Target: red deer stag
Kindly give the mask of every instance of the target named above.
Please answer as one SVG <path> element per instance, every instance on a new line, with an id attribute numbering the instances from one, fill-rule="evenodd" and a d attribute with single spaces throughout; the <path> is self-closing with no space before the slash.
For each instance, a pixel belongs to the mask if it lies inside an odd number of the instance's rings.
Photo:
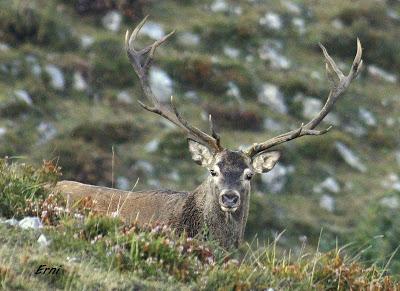
<path id="1" fill-rule="evenodd" d="M 142 49 L 136 49 L 134 45 L 139 32 L 146 21 L 147 17 L 131 32 L 127 31 L 125 39 L 125 48 L 130 61 L 139 79 L 144 94 L 151 106 L 138 101 L 144 109 L 159 115 L 176 125 L 187 135 L 189 148 L 194 161 L 209 170 L 209 175 L 203 183 L 191 192 L 182 192 L 167 190 L 154 190 L 135 192 L 123 191 L 104 187 L 100 187 L 69 181 L 62 181 L 58 183 L 56 188 L 74 201 L 83 197 L 91 196 L 97 203 L 96 208 L 100 213 L 109 214 L 116 213 L 125 221 L 137 220 L 138 225 L 153 222 L 170 225 L 179 233 L 185 231 L 190 237 L 200 233 L 202 229 L 207 229 L 210 236 L 219 241 L 222 246 L 227 247 L 237 246 L 242 242 L 249 211 L 250 189 L 250 181 L 255 173 L 265 173 L 271 170 L 280 158 L 280 152 L 269 150 L 278 145 L 303 136 L 315 136 L 327 133 L 331 127 L 321 130 L 315 129 L 332 109 L 339 96 L 348 88 L 351 82 L 359 74 L 362 64 L 362 47 L 357 38 L 357 52 L 349 73 L 346 77 L 337 66 L 326 50 L 324 46 L 320 46 L 325 57 L 327 76 L 331 83 L 331 88 L 325 104 L 319 113 L 311 120 L 298 128 L 259 143 L 255 143 L 247 149 L 234 151 L 224 148 L 221 144 L 220 137 L 215 131 L 211 117 L 209 119 L 211 135 L 190 124 L 178 111 L 174 104 L 172 96 L 170 105 L 162 104 L 154 95 L 149 84 L 148 76 L 149 68 L 153 62 L 156 48 L 166 41 L 174 32 L 172 32 L 161 39 Z"/>

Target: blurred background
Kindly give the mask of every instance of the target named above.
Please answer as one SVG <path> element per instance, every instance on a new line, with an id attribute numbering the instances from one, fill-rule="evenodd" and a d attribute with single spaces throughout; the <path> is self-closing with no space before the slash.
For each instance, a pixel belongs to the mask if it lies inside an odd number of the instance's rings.
<path id="1" fill-rule="evenodd" d="M 191 161 L 184 135 L 162 119 L 141 109 L 135 101 L 142 98 L 140 86 L 123 49 L 123 41 L 126 29 L 133 28 L 147 13 L 151 17 L 143 28 L 138 42 L 143 47 L 176 28 L 176 34 L 158 50 L 157 61 L 150 73 L 150 80 L 155 94 L 164 101 L 174 94 L 182 114 L 201 128 L 207 128 L 207 116 L 211 113 L 222 136 L 223 145 L 233 149 L 263 140 L 298 126 L 312 117 L 321 109 L 329 90 L 329 84 L 325 77 L 325 65 L 318 43 L 323 43 L 341 68 L 347 73 L 356 51 L 356 37 L 360 38 L 363 48 L 364 70 L 337 104 L 322 126 L 333 124 L 335 129 L 323 136 L 302 138 L 281 147 L 283 158 L 273 171 L 255 178 L 246 237 L 251 242 L 257 234 L 258 241 L 273 240 L 275 236 L 285 230 L 279 242 L 283 248 L 297 250 L 303 246 L 326 250 L 351 243 L 350 248 L 368 261 L 385 263 L 392 257 L 391 268 L 395 273 L 400 271 L 400 254 L 395 252 L 400 240 L 400 114 L 399 69 L 400 61 L 400 1 L 346 1 L 282 0 L 278 1 L 236 0 L 179 1 L 129 0 L 1 0 L 0 8 L 0 155 L 39 165 L 44 159 L 56 161 L 62 168 L 63 178 L 94 184 L 130 190 L 139 178 L 136 190 L 161 187 L 190 191 L 203 181 L 207 173 Z"/>

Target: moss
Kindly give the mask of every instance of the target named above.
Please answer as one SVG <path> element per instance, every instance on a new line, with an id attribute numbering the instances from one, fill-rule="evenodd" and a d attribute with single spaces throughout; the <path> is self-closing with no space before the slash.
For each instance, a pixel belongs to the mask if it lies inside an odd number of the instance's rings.
<path id="1" fill-rule="evenodd" d="M 333 164 L 337 159 L 337 153 L 334 144 L 335 141 L 348 141 L 347 137 L 342 133 L 338 131 L 333 129 L 331 132 L 327 133 L 323 136 L 307 137 L 303 137 L 296 141 L 295 149 L 288 151 L 287 159 L 292 161 L 297 159 L 291 155 L 294 154 L 299 157 L 303 159 L 308 159 L 313 160 L 319 152 L 324 154 L 318 157 L 319 160 L 324 161 L 328 161 Z"/>
<path id="2" fill-rule="evenodd" d="M 239 17 L 226 18 L 219 15 L 217 15 L 207 21 L 207 26 L 200 22 L 193 25 L 193 31 L 200 34 L 202 38 L 207 45 L 207 49 L 218 50 L 222 49 L 223 46 L 228 43 L 234 44 L 246 47 L 251 46 L 255 46 L 257 39 L 253 37 L 257 32 L 256 27 L 258 26 L 255 22 L 254 18 L 247 18 L 246 15 Z"/>
<path id="3" fill-rule="evenodd" d="M 187 144 L 186 140 L 183 138 L 181 133 L 177 131 L 172 131 L 172 132 L 165 134 L 160 142 L 159 146 L 159 150 L 158 150 L 160 155 L 165 157 L 165 160 L 180 160 L 185 159 L 188 157 Z"/>
<path id="4" fill-rule="evenodd" d="M 223 107 L 217 106 L 209 106 L 208 113 L 212 115 L 215 125 L 217 129 L 221 127 L 224 128 L 229 128 L 237 130 L 250 131 L 258 131 L 262 128 L 263 124 L 263 120 L 259 113 L 254 111 L 249 110 L 245 110 L 232 106 L 227 106 Z"/>
<path id="5" fill-rule="evenodd" d="M 5 40 L 15 45 L 26 42 L 32 42 L 39 45 L 50 46 L 57 50 L 71 49 L 76 48 L 77 40 L 75 39 L 69 26 L 65 24 L 59 14 L 54 14 L 55 4 L 51 1 L 32 1 L 27 5 L 22 1 L 15 1 L 10 5 L 5 1 L 0 7 L 0 27 L 3 32 Z M 40 10 L 35 8 L 38 5 L 43 5 Z"/>
<path id="6" fill-rule="evenodd" d="M 58 139 L 51 142 L 49 146 L 53 151 L 53 155 L 59 157 L 59 162 L 62 166 L 63 164 L 64 172 L 63 178 L 91 184 L 95 184 L 112 185 L 112 154 L 111 149 L 105 150 L 88 143 L 81 139 L 74 139 L 66 138 L 64 139 Z"/>
<path id="7" fill-rule="evenodd" d="M 124 87 L 133 85 L 136 81 L 135 76 L 125 52 L 124 51 L 121 38 L 119 38 L 105 36 L 103 37 L 99 37 L 93 46 L 93 57 L 91 60 L 92 86 L 98 90 L 100 90 L 107 86 Z M 116 79 L 115 72 L 121 72 Z"/>
<path id="8" fill-rule="evenodd" d="M 399 140 L 397 134 L 395 134 L 392 130 L 388 130 L 381 128 L 376 128 L 374 129 L 370 129 L 368 130 L 367 139 L 369 143 L 372 147 L 377 148 L 396 149 L 399 143 Z"/>
<path id="9" fill-rule="evenodd" d="M 109 150 L 114 144 L 123 143 L 128 141 L 132 141 L 139 142 L 142 135 L 142 129 L 136 126 L 130 121 L 122 121 L 120 122 L 86 122 L 75 127 L 71 132 L 71 136 L 75 138 L 82 139 L 89 143 L 93 143 L 102 148 Z"/>
<path id="10" fill-rule="evenodd" d="M 377 263 L 381 266 L 386 267 L 387 263 L 394 274 L 399 274 L 400 270 L 400 258 L 398 241 L 400 226 L 400 220 L 397 214 L 397 209 L 383 204 L 378 199 L 373 199 L 365 206 L 357 223 L 352 235 L 352 239 L 356 240 L 358 245 L 364 246 L 364 248 L 360 254 L 362 258 L 370 262 L 379 259 Z M 387 192 L 379 198 L 380 200 L 386 197 L 392 197 L 399 200 L 400 196 L 397 192 Z"/>

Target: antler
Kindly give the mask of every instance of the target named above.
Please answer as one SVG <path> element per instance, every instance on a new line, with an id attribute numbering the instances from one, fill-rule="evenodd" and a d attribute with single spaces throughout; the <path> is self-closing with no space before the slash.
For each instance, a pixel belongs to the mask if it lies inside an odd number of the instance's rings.
<path id="1" fill-rule="evenodd" d="M 147 20 L 148 16 L 146 16 L 131 33 L 127 30 L 125 38 L 125 48 L 130 62 L 139 78 L 142 89 L 145 96 L 152 104 L 152 106 L 148 106 L 140 101 L 138 101 L 143 108 L 149 111 L 157 114 L 165 118 L 185 131 L 188 135 L 188 137 L 206 145 L 215 151 L 222 151 L 223 149 L 220 143 L 220 138 L 214 128 L 211 115 L 209 117 L 210 128 L 212 133 L 211 136 L 196 127 L 189 124 L 179 113 L 173 101 L 173 96 L 171 96 L 171 106 L 173 110 L 172 112 L 169 107 L 159 101 L 155 96 L 150 87 L 148 79 L 148 72 L 153 62 L 156 48 L 166 41 L 169 37 L 173 35 L 175 31 L 173 31 L 145 48 L 138 50 L 134 48 L 135 41 L 140 30 Z"/>
<path id="2" fill-rule="evenodd" d="M 361 58 L 362 56 L 362 48 L 359 40 L 357 37 L 357 52 L 355 57 L 349 74 L 346 76 L 342 73 L 328 53 L 324 46 L 320 44 L 322 50 L 325 57 L 326 65 L 326 70 L 328 78 L 332 84 L 326 103 L 318 114 L 310 121 L 306 125 L 302 124 L 299 128 L 280 135 L 261 143 L 255 143 L 244 152 L 251 157 L 270 148 L 305 135 L 321 135 L 326 133 L 333 127 L 331 126 L 323 130 L 316 130 L 314 129 L 325 117 L 332 109 L 339 97 L 349 86 L 351 82 L 360 72 L 363 62 Z"/>

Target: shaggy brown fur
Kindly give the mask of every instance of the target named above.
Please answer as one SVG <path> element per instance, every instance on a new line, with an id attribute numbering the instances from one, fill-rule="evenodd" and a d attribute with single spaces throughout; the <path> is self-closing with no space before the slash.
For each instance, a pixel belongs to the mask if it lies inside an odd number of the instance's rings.
<path id="1" fill-rule="evenodd" d="M 136 192 L 125 191 L 104 187 L 94 186 L 71 181 L 62 181 L 57 184 L 55 190 L 64 194 L 67 199 L 69 208 L 77 201 L 86 197 L 91 197 L 95 202 L 94 210 L 101 214 L 120 217 L 125 222 L 137 221 L 140 226 L 149 223 L 157 223 L 170 225 L 180 233 L 184 231 L 192 238 L 204 231 L 207 237 L 218 240 L 223 247 L 238 246 L 243 239 L 244 231 L 248 215 L 250 187 L 249 182 L 244 187 L 240 182 L 240 176 L 245 168 L 250 167 L 249 160 L 240 153 L 224 151 L 217 156 L 215 160 L 221 172 L 221 177 L 217 179 L 210 176 L 198 187 L 193 192 L 182 192 L 167 190 L 160 190 Z M 241 200 L 240 207 L 234 212 L 222 211 L 219 200 L 221 187 L 235 188 L 240 192 Z"/>

